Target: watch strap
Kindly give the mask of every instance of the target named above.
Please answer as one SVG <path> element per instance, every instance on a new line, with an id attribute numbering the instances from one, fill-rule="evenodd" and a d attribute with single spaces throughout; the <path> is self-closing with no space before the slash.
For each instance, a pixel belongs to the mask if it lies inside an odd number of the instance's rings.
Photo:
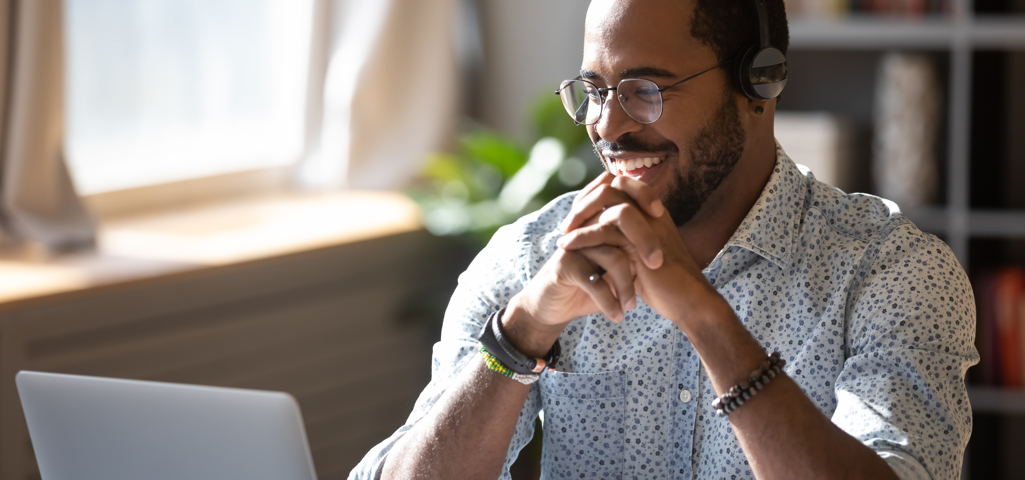
<path id="1" fill-rule="evenodd" d="M 488 352 L 510 369 L 516 373 L 527 375 L 538 374 L 546 369 L 553 370 L 561 355 L 561 346 L 558 339 L 549 351 L 545 358 L 538 358 L 530 357 L 518 351 L 505 337 L 500 326 L 500 321 L 505 311 L 504 308 L 490 315 L 483 327 L 478 339 Z"/>

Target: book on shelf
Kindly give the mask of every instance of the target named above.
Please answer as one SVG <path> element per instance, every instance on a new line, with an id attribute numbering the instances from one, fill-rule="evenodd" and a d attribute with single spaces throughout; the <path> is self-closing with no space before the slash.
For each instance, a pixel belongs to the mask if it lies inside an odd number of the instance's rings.
<path id="1" fill-rule="evenodd" d="M 1005 267 L 984 273 L 976 284 L 979 288 L 977 299 L 979 312 L 976 343 L 981 357 L 978 376 L 979 383 L 1007 388 L 1022 388 L 1025 384 L 1025 269 L 1018 267 Z"/>
<path id="2" fill-rule="evenodd" d="M 952 0 L 785 0 L 786 9 L 789 17 L 793 18 L 804 17 L 838 17 L 848 14 L 875 14 L 917 16 L 932 14 L 945 14 L 950 12 Z"/>

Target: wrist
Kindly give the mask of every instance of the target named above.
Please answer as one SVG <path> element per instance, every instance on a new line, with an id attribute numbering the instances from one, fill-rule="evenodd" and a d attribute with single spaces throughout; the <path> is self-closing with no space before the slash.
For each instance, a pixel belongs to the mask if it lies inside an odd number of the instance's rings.
<path id="1" fill-rule="evenodd" d="M 672 321 L 688 336 L 695 335 L 700 336 L 702 331 L 710 330 L 721 328 L 723 324 L 731 320 L 736 320 L 736 316 L 733 312 L 732 307 L 715 291 L 711 293 L 691 296 L 692 300 Z"/>
<path id="2" fill-rule="evenodd" d="M 749 376 L 752 367 L 757 365 L 766 358 L 767 353 L 760 343 L 754 338 L 734 312 L 729 303 L 716 292 L 693 311 L 684 321 L 673 321 L 688 338 L 705 366 L 715 390 L 720 393 Z"/>
<path id="3" fill-rule="evenodd" d="M 546 325 L 538 321 L 522 301 L 520 296 L 516 295 L 512 298 L 507 306 L 504 314 L 500 319 L 499 324 L 503 334 L 509 342 L 519 351 L 526 355 L 538 358 L 544 358 L 559 337 L 565 325 L 556 326 Z"/>
<path id="4" fill-rule="evenodd" d="M 665 317 L 669 319 L 682 331 L 689 336 L 697 330 L 709 326 L 714 327 L 722 324 L 724 318 L 735 318 L 731 306 L 704 278 L 696 279 L 689 275 L 678 275 L 665 284 L 679 286 L 673 290 L 677 292 L 688 292 L 687 295 L 676 294 L 669 304 Z"/>

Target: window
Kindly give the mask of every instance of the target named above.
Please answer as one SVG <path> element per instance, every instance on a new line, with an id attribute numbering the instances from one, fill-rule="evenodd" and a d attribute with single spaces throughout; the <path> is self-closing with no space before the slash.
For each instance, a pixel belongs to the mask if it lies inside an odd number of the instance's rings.
<path id="1" fill-rule="evenodd" d="M 66 84 L 66 150 L 68 162 L 79 193 L 86 195 L 244 170 L 284 165 L 297 161 L 304 151 L 304 125 L 313 0 L 65 0 Z"/>

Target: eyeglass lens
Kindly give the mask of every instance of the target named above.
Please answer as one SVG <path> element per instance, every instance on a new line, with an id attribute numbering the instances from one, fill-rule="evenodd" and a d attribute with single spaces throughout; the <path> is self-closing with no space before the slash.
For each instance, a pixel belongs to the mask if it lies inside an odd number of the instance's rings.
<path id="1" fill-rule="evenodd" d="M 633 119 L 639 123 L 648 124 L 655 122 L 662 114 L 662 98 L 658 86 L 652 81 L 641 79 L 625 79 L 620 82 L 615 90 L 618 99 L 625 112 Z M 586 125 L 591 125 L 597 122 L 603 112 L 604 96 L 613 90 L 602 91 L 592 83 L 585 80 L 567 80 L 562 83 L 559 93 L 565 109 L 577 124 Z"/>

